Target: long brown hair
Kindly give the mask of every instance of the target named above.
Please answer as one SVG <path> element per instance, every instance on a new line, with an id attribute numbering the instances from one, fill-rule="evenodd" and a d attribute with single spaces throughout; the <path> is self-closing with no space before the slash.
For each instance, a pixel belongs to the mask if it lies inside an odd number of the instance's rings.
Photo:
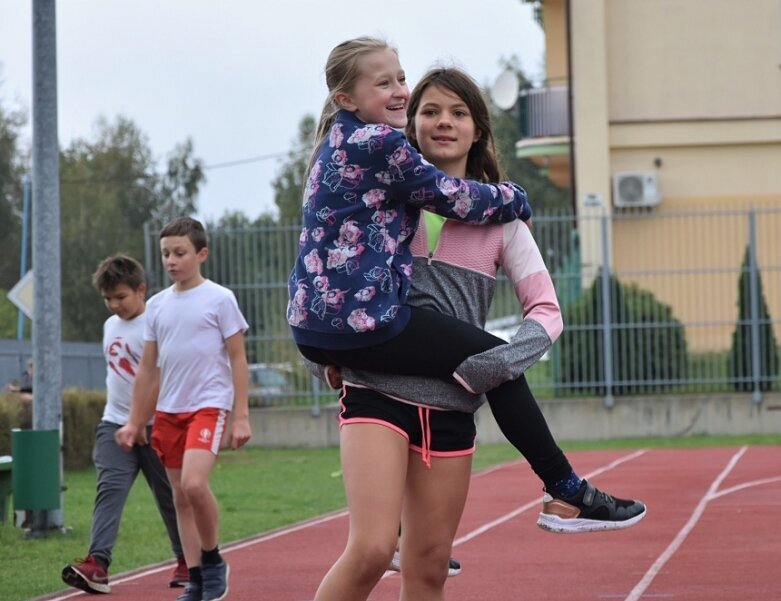
<path id="1" fill-rule="evenodd" d="M 431 86 L 436 86 L 449 91 L 458 96 L 467 106 L 474 121 L 476 130 L 480 133 L 479 139 L 473 143 L 468 153 L 466 169 L 467 178 L 487 182 L 499 182 L 505 178 L 499 163 L 488 106 L 478 84 L 467 74 L 458 68 L 450 67 L 437 67 L 429 70 L 417 84 L 411 93 L 407 109 L 408 121 L 406 128 L 406 134 L 411 144 L 419 150 L 415 128 L 415 118 L 424 92 Z"/>

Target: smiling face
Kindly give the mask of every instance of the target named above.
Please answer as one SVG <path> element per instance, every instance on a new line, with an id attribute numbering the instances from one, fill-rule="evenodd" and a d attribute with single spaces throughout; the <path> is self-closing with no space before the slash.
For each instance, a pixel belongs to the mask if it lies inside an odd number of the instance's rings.
<path id="1" fill-rule="evenodd" d="M 160 240 L 162 262 L 170 278 L 175 284 L 175 289 L 180 291 L 195 287 L 203 281 L 200 269 L 201 264 L 205 261 L 208 255 L 208 248 L 204 247 L 200 251 L 196 251 L 195 246 L 187 235 L 177 236 L 164 236 Z"/>
<path id="2" fill-rule="evenodd" d="M 364 123 L 384 123 L 396 128 L 403 128 L 407 123 L 406 106 L 409 96 L 405 73 L 401 67 L 397 53 L 392 48 L 384 48 L 366 54 L 358 59 L 359 76 L 350 93 L 338 93 L 335 98 L 340 106 L 352 112 Z"/>
<path id="3" fill-rule="evenodd" d="M 467 104 L 457 95 L 451 91 L 438 85 L 429 85 L 422 94 L 418 108 L 414 116 L 415 137 L 421 152 L 426 159 L 448 174 L 454 177 L 465 177 L 468 154 L 473 144 L 479 139 L 480 135 Z"/>

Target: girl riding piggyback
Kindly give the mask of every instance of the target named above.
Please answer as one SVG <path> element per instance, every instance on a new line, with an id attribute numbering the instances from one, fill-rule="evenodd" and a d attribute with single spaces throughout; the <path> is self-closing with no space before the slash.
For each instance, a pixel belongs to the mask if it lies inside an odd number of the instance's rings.
<path id="1" fill-rule="evenodd" d="M 393 373 L 452 376 L 454 368 L 474 350 L 467 350 L 458 331 L 466 324 L 450 317 L 446 323 L 429 323 L 424 331 L 417 324 L 430 321 L 424 310 L 412 309 L 406 304 L 412 269 L 412 256 L 409 248 L 422 208 L 464 222 L 479 224 L 530 219 L 531 213 L 524 190 L 511 182 L 488 184 L 450 177 L 423 159 L 401 132 L 406 124 L 409 89 L 395 49 L 382 40 L 362 36 L 334 47 L 325 66 L 329 94 L 318 128 L 303 198 L 303 227 L 299 241 L 299 254 L 289 280 L 290 299 L 287 314 L 294 338 L 304 356 L 317 363 L 366 368 Z M 413 345 L 422 335 L 429 355 L 435 343 L 437 354 L 442 346 L 460 350 L 439 369 L 424 365 L 414 351 L 390 358 L 385 344 Z M 378 353 L 365 353 L 370 348 Z"/>

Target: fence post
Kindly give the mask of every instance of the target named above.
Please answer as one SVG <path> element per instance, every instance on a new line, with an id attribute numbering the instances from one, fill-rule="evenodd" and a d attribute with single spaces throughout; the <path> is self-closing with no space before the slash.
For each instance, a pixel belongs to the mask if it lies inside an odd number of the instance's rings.
<path id="1" fill-rule="evenodd" d="M 613 387 L 613 368 L 612 329 L 610 275 L 610 257 L 609 230 L 610 224 L 609 215 L 603 214 L 601 218 L 602 264 L 601 288 L 602 292 L 602 326 L 604 373 L 605 390 L 604 405 L 610 409 L 614 404 Z"/>
<path id="2" fill-rule="evenodd" d="M 759 307 L 760 303 L 759 292 L 759 282 L 756 247 L 756 212 L 752 207 L 749 211 L 749 282 L 750 288 L 751 342 L 752 379 L 754 387 L 752 399 L 756 404 L 762 401 L 761 387 L 761 373 L 760 322 Z"/>

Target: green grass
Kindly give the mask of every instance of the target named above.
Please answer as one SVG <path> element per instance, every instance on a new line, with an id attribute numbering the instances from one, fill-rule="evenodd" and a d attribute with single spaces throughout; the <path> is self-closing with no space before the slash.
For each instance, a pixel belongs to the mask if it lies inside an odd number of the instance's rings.
<path id="1" fill-rule="evenodd" d="M 221 506 L 221 541 L 233 541 L 345 507 L 340 470 L 338 449 L 273 449 L 249 448 L 238 452 L 223 452 L 212 477 L 212 484 Z M 23 601 L 64 588 L 59 575 L 61 567 L 72 559 L 86 555 L 95 490 L 95 471 L 90 469 L 65 473 L 64 516 L 66 525 L 73 529 L 67 534 L 54 534 L 45 539 L 25 540 L 18 529 L 0 526 L 0 589 L 3 601 Z M 116 574 L 141 566 L 173 558 L 163 526 L 142 476 L 134 486 L 125 509 L 111 573 Z M 577 442 L 562 444 L 565 450 L 611 449 L 649 447 L 682 447 L 757 444 L 781 444 L 781 435 L 775 436 L 662 438 Z M 517 452 L 510 445 L 480 445 L 473 461 L 476 470 L 498 463 L 519 458 Z"/>

